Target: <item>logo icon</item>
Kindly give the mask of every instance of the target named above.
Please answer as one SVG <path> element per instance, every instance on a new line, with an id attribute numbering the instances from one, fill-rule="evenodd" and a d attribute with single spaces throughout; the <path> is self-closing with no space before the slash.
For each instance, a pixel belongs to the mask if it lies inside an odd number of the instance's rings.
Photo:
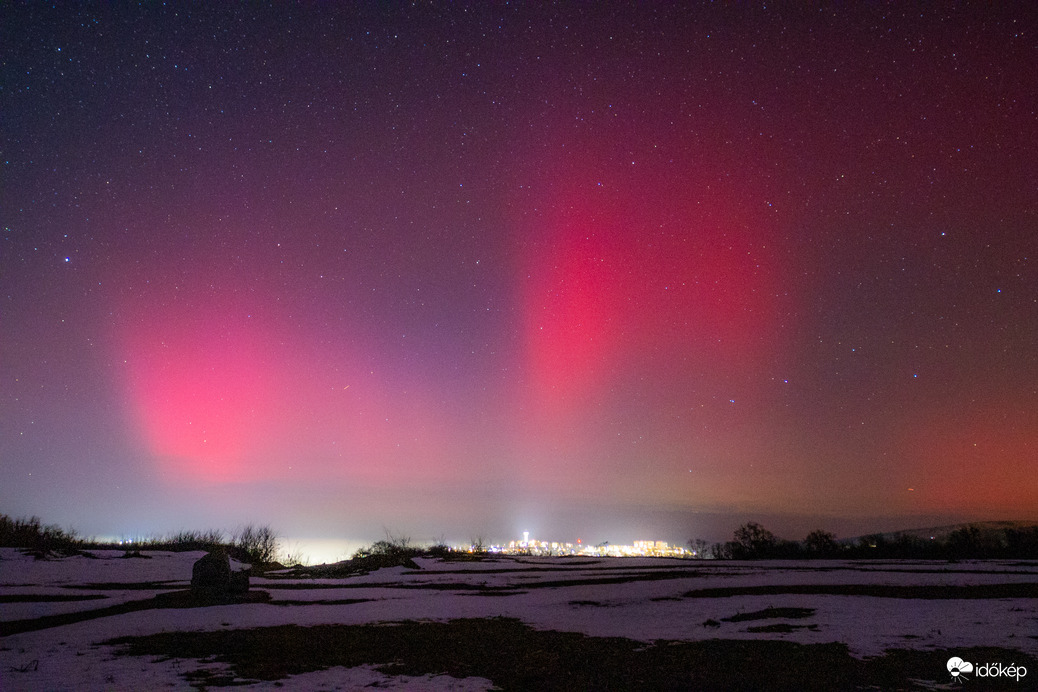
<path id="1" fill-rule="evenodd" d="M 964 674 L 973 672 L 974 668 L 973 664 L 958 657 L 951 657 L 947 662 L 947 668 L 952 677 L 953 681 L 958 682 L 969 679 Z"/>

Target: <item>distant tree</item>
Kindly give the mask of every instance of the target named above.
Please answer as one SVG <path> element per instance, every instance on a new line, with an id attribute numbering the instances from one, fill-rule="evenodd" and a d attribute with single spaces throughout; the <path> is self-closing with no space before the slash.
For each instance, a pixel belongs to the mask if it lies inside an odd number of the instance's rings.
<path id="1" fill-rule="evenodd" d="M 973 526 L 959 528 L 948 535 L 947 543 L 949 551 L 956 557 L 975 557 L 980 540 L 980 531 L 978 527 Z"/>
<path id="2" fill-rule="evenodd" d="M 727 560 L 733 558 L 733 546 L 738 545 L 731 541 L 730 541 L 723 543 L 715 543 L 711 546 L 710 551 L 714 559 Z"/>
<path id="3" fill-rule="evenodd" d="M 778 540 L 774 534 L 756 522 L 749 522 L 736 529 L 733 536 L 734 550 L 733 558 L 742 559 L 757 559 L 772 556 Z"/>
<path id="4" fill-rule="evenodd" d="M 1012 537 L 1009 534 L 1011 530 L 991 530 L 971 525 L 954 530 L 947 538 L 947 550 L 953 558 L 991 558 L 1005 555 L 1012 541 Z"/>
<path id="5" fill-rule="evenodd" d="M 888 549 L 888 543 L 885 537 L 881 534 L 870 534 L 870 535 L 859 537 L 856 548 L 856 557 L 870 558 L 883 557 L 887 557 Z"/>
<path id="6" fill-rule="evenodd" d="M 1003 535 L 1006 545 L 1006 556 L 1018 559 L 1038 559 L 1038 526 L 1018 528 L 1008 528 L 1003 531 Z"/>
<path id="7" fill-rule="evenodd" d="M 819 529 L 808 534 L 804 541 L 804 547 L 809 556 L 814 557 L 829 557 L 836 554 L 839 550 L 839 544 L 836 542 L 835 535 L 830 532 Z"/>
<path id="8" fill-rule="evenodd" d="M 925 541 L 920 537 L 905 533 L 900 533 L 895 536 L 894 540 L 887 545 L 887 556 L 897 558 L 920 558 L 927 557 L 931 549 L 928 541 Z"/>
<path id="9" fill-rule="evenodd" d="M 770 551 L 766 556 L 783 559 L 800 559 L 804 557 L 804 549 L 802 545 L 799 541 L 783 540 L 779 539 Z"/>
<path id="10" fill-rule="evenodd" d="M 709 544 L 706 540 L 698 538 L 693 538 L 688 541 L 689 547 L 694 557 L 698 559 L 704 559 L 708 556 Z"/>

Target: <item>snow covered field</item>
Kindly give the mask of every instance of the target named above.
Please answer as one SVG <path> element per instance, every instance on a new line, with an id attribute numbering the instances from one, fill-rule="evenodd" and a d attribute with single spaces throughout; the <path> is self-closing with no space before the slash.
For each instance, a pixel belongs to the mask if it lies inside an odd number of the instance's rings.
<path id="1" fill-rule="evenodd" d="M 842 643 L 859 659 L 880 656 L 889 649 L 938 650 L 993 647 L 1032 656 L 1038 651 L 1038 561 L 977 561 L 973 562 L 879 561 L 714 562 L 645 558 L 542 558 L 498 557 L 466 562 L 416 557 L 420 570 L 394 566 L 364 575 L 333 579 L 302 578 L 285 572 L 252 578 L 251 590 L 270 593 L 268 602 L 178 608 L 155 597 L 188 588 L 192 564 L 204 553 L 145 552 L 146 558 L 124 558 L 122 551 L 92 551 L 91 555 L 39 560 L 12 548 L 0 551 L 0 690 L 121 689 L 190 689 L 190 671 L 227 672 L 227 663 L 192 659 L 128 655 L 122 646 L 103 643 L 116 638 L 170 632 L 222 631 L 285 625 L 357 625 L 411 621 L 446 622 L 463 618 L 513 618 L 535 629 L 582 633 L 591 637 L 620 637 L 642 641 L 779 640 L 804 644 Z M 249 688 L 355 689 L 368 685 L 404 689 L 492 689 L 492 681 L 478 676 L 452 677 L 434 670 L 423 676 L 392 674 L 368 665 L 307 672 L 287 678 L 254 682 Z M 942 670 L 914 675 L 938 688 L 952 681 Z M 1038 670 L 1017 682 L 1021 689 L 1034 689 Z"/>

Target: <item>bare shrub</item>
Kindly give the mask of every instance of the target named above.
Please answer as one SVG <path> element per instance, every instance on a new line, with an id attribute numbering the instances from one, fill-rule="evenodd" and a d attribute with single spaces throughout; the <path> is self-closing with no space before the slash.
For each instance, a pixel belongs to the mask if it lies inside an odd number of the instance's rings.
<path id="1" fill-rule="evenodd" d="M 274 562 L 280 551 L 279 538 L 277 534 L 269 525 L 259 526 L 252 524 L 248 524 L 235 532 L 232 536 L 231 542 L 233 547 L 237 549 L 251 562 L 262 564 Z"/>
<path id="2" fill-rule="evenodd" d="M 75 550 L 82 546 L 85 542 L 74 529 L 62 529 L 56 525 L 44 525 L 38 516 L 28 518 L 15 519 L 0 513 L 0 546 L 24 548 L 43 551 L 55 550 L 60 551 Z"/>
<path id="3" fill-rule="evenodd" d="M 203 530 L 181 530 L 168 535 L 164 538 L 154 539 L 147 541 L 147 546 L 153 548 L 163 548 L 173 551 L 200 550 L 211 550 L 224 544 L 225 537 L 223 531 L 215 529 Z"/>

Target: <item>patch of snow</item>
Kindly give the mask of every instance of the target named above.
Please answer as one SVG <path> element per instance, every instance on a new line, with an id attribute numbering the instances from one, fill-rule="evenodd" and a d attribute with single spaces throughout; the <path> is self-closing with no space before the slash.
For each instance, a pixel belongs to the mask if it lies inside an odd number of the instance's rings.
<path id="1" fill-rule="evenodd" d="M 123 656 L 100 642 L 120 636 L 280 625 L 349 624 L 503 616 L 517 618 L 536 628 L 642 640 L 777 639 L 803 643 L 844 642 L 854 656 L 876 656 L 891 648 L 924 649 L 989 645 L 1033 652 L 1038 631 L 1038 598 L 916 599 L 822 594 L 735 595 L 693 598 L 683 595 L 694 590 L 752 586 L 834 584 L 919 586 L 1038 583 L 1038 562 L 1013 561 L 937 562 L 726 562 L 653 559 L 500 558 L 484 562 L 452 562 L 419 557 L 419 570 L 397 567 L 341 579 L 320 579 L 253 577 L 252 588 L 268 591 L 274 601 L 305 602 L 301 604 L 240 604 L 181 609 L 152 609 L 107 616 L 0 638 L 0 671 L 5 671 L 1 689 L 184 688 L 183 672 L 205 666 L 195 661 L 159 661 Z M 104 595 L 104 600 L 5 603 L 1 623 L 44 615 L 94 610 L 187 586 L 193 562 L 205 553 L 149 553 L 153 559 L 122 559 L 120 551 L 94 559 L 78 557 L 38 561 L 9 549 L 0 549 L 0 596 Z M 293 678 L 293 684 L 314 689 L 349 689 L 373 683 L 388 689 L 487 689 L 489 681 L 431 676 L 408 678 L 385 676 L 371 668 L 336 668 Z M 812 608 L 809 617 L 728 622 L 724 618 L 774 607 Z M 792 632 L 749 632 L 750 626 L 790 624 Z M 329 602 L 368 599 L 358 603 Z"/>

